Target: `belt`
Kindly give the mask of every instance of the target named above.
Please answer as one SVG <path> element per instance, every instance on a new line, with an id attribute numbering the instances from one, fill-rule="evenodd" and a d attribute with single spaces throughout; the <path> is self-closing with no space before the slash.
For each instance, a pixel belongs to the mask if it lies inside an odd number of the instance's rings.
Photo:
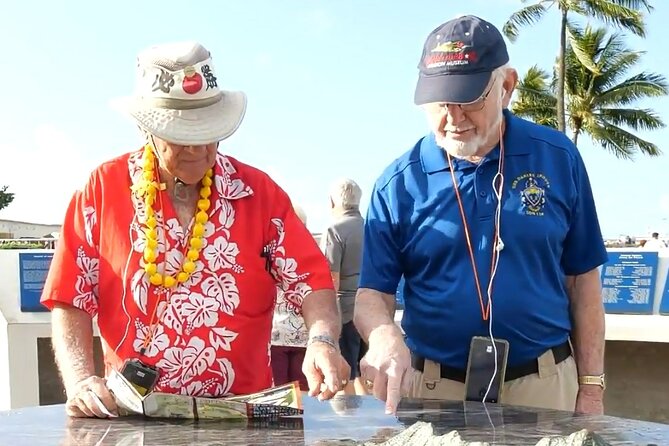
<path id="1" fill-rule="evenodd" d="M 511 381 L 532 374 L 538 373 L 538 361 L 536 359 L 523 364 L 512 367 L 507 367 L 505 375 L 505 381 Z M 440 363 L 441 374 L 441 378 L 457 381 L 465 384 L 466 378 L 466 370 L 455 368 Z M 565 342 L 564 344 L 551 348 L 555 359 L 555 363 L 558 364 L 570 357 L 572 353 L 569 342 Z M 417 370 L 423 373 L 425 358 L 412 353 L 412 367 Z"/>

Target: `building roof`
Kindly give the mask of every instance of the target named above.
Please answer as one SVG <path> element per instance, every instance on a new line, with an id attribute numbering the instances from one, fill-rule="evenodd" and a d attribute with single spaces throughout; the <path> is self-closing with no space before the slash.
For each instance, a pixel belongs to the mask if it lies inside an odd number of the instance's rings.
<path id="1" fill-rule="evenodd" d="M 31 225 L 38 226 L 57 226 L 59 227 L 63 224 L 59 223 L 55 224 L 41 223 L 29 222 L 17 220 L 5 219 L 0 219 L 0 223 L 6 222 L 7 223 L 14 223 Z"/>

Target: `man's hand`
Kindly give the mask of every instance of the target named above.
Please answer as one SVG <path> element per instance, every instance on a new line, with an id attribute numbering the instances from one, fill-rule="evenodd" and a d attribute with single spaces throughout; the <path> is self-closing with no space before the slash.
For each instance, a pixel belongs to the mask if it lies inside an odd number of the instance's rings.
<path id="1" fill-rule="evenodd" d="M 315 341 L 307 347 L 302 369 L 309 385 L 309 395 L 318 397 L 320 401 L 331 399 L 338 391 L 343 389 L 347 382 L 350 376 L 350 367 L 339 351 L 325 342 Z"/>
<path id="2" fill-rule="evenodd" d="M 408 395 L 411 390 L 413 379 L 413 371 L 411 367 L 411 359 L 410 352 L 405 343 L 402 333 L 395 324 L 378 327 L 369 334 L 369 348 L 367 353 L 360 364 L 362 378 L 369 384 L 373 382 L 373 393 L 375 397 L 386 402 L 386 413 L 395 413 L 399 404 L 401 397 Z"/>
<path id="3" fill-rule="evenodd" d="M 603 397 L 604 390 L 600 387 L 591 385 L 580 385 L 576 402 L 575 412 L 583 414 L 596 415 L 603 415 L 604 412 Z"/>
<path id="4" fill-rule="evenodd" d="M 107 387 L 104 379 L 97 376 L 91 376 L 76 384 L 75 388 L 70 393 L 68 390 L 68 399 L 66 403 L 66 412 L 71 417 L 88 417 L 107 418 L 108 416 L 104 411 L 105 409 L 114 416 L 117 416 L 117 406 L 113 397 Z M 100 407 L 101 402 L 105 407 Z"/>

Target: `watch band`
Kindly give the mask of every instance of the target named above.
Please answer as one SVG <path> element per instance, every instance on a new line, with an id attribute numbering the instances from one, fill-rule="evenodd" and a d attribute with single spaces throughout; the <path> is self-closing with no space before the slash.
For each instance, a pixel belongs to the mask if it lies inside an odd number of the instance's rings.
<path id="1" fill-rule="evenodd" d="M 579 385 L 594 385 L 599 386 L 603 389 L 606 389 L 605 374 L 599 375 L 587 375 L 579 376 L 578 381 Z"/>
<path id="2" fill-rule="evenodd" d="M 339 346 L 338 344 L 331 336 L 327 335 L 313 335 L 309 340 L 307 344 L 307 346 L 308 346 L 316 342 L 324 343 L 335 349 L 335 350 L 339 350 Z"/>

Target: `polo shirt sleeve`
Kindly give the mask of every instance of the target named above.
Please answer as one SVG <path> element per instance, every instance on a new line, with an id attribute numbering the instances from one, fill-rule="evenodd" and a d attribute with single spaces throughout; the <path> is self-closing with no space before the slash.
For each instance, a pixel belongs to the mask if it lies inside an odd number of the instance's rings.
<path id="1" fill-rule="evenodd" d="M 93 175 L 83 190 L 75 192 L 69 204 L 41 297 L 41 303 L 51 311 L 56 303 L 60 303 L 78 308 L 88 313 L 92 317 L 97 314 L 98 304 L 99 269 L 99 256 L 98 251 L 99 237 L 98 216 L 95 204 L 95 178 Z"/>
<path id="2" fill-rule="evenodd" d="M 327 231 L 323 236 L 325 239 L 323 244 L 325 255 L 328 261 L 331 272 L 336 273 L 340 272 L 343 253 L 343 246 L 341 238 L 334 227 L 329 227 Z"/>
<path id="3" fill-rule="evenodd" d="M 289 198 L 285 192 L 275 185 L 276 191 L 272 196 L 272 215 L 270 219 L 270 246 L 272 253 L 271 273 L 280 289 L 284 292 L 284 297 L 296 306 L 301 308 L 303 298 L 313 291 L 325 289 L 335 290 L 327 261 L 312 235 L 296 214 Z"/>
<path id="4" fill-rule="evenodd" d="M 400 234 L 394 218 L 388 194 L 387 189 L 381 189 L 377 183 L 372 191 L 370 203 L 364 225 L 363 248 L 359 287 L 372 289 L 387 294 L 395 295 L 402 272 L 400 250 Z"/>
<path id="5" fill-rule="evenodd" d="M 566 275 L 576 275 L 583 274 L 603 264 L 609 259 L 602 236 L 590 183 L 584 163 L 578 151 L 574 149 L 573 181 L 575 186 L 576 194 L 571 214 L 571 223 L 563 245 L 561 264 L 563 270 Z"/>

